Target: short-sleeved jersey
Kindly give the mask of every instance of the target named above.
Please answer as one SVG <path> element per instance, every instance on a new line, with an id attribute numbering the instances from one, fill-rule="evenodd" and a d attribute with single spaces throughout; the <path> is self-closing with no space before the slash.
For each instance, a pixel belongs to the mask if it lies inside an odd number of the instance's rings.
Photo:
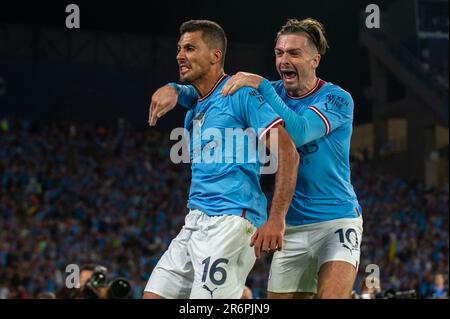
<path id="1" fill-rule="evenodd" d="M 187 205 L 189 209 L 198 209 L 211 216 L 230 214 L 244 216 L 258 228 L 267 220 L 267 200 L 260 186 L 260 164 L 258 158 L 252 157 L 246 153 L 244 160 L 237 158 L 244 148 L 257 149 L 258 138 L 262 138 L 268 130 L 282 122 L 281 118 L 276 114 L 260 95 L 258 91 L 250 88 L 242 88 L 231 96 L 222 96 L 219 91 L 229 78 L 226 74 L 216 83 L 213 89 L 190 108 L 185 117 L 185 127 L 189 133 L 192 176 L 189 198 Z M 254 134 L 253 138 L 244 138 L 245 143 L 236 143 L 232 148 L 232 153 L 224 147 L 229 144 L 227 130 L 236 129 L 240 130 L 253 129 L 247 134 Z"/>
<path id="2" fill-rule="evenodd" d="M 337 85 L 318 79 L 314 89 L 300 97 L 290 97 L 286 92 L 281 81 L 271 82 L 277 93 L 288 107 L 300 115 L 304 115 L 308 112 L 313 112 L 320 120 L 317 125 L 323 126 L 321 137 L 301 145 L 296 145 L 301 157 L 295 194 L 286 217 L 287 224 L 294 225 L 308 224 L 343 218 L 353 218 L 361 215 L 361 208 L 359 204 L 351 182 L 351 175 L 349 158 L 354 105 L 351 95 Z"/>

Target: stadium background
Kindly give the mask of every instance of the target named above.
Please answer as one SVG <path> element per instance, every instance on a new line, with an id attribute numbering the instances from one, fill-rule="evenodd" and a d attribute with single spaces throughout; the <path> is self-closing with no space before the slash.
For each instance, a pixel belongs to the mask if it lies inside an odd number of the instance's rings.
<path id="1" fill-rule="evenodd" d="M 360 270 L 354 290 L 358 292 L 367 264 L 379 265 L 382 288 L 400 290 L 416 289 L 420 298 L 433 297 L 435 276 L 442 273 L 448 286 L 448 1 L 403 0 L 374 2 L 381 7 L 381 29 L 367 29 L 364 23 L 366 1 L 321 1 L 312 3 L 234 2 L 187 1 L 176 3 L 121 3 L 77 1 L 81 12 L 81 29 L 65 29 L 66 2 L 55 4 L 30 3 L 0 4 L 0 298 L 35 298 L 39 292 L 50 291 L 67 298 L 69 292 L 63 289 L 66 265 L 93 262 L 107 266 L 111 277 L 122 276 L 131 281 L 134 298 L 139 298 L 153 266 L 183 223 L 190 174 L 188 165 L 171 165 L 168 155 L 171 143 L 168 138 L 170 129 L 181 125 L 184 113 L 180 108 L 160 121 L 157 128 L 147 127 L 149 97 L 156 88 L 177 78 L 175 51 L 179 25 L 187 19 L 204 18 L 216 21 L 224 27 L 230 41 L 225 68 L 228 75 L 240 70 L 258 73 L 270 79 L 278 78 L 273 63 L 273 38 L 287 18 L 315 17 L 324 23 L 332 48 L 322 61 L 317 75 L 325 80 L 339 84 L 352 94 L 356 104 L 352 153 L 352 180 L 363 208 L 364 228 Z M 265 298 L 270 255 L 256 263 L 247 283 L 256 298 Z M 270 179 L 265 178 L 263 187 L 270 196 Z"/>

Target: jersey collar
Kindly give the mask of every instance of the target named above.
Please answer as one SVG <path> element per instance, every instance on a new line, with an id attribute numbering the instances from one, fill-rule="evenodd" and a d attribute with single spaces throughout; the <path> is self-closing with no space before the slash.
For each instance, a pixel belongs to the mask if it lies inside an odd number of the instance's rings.
<path id="1" fill-rule="evenodd" d="M 203 101 L 213 94 L 213 93 L 217 88 L 224 80 L 224 79 L 229 75 L 225 74 L 221 77 L 219 78 L 211 90 L 206 94 L 202 97 L 198 99 L 198 102 L 202 102 Z M 198 94 L 200 95 L 198 90 L 196 89 Z"/>

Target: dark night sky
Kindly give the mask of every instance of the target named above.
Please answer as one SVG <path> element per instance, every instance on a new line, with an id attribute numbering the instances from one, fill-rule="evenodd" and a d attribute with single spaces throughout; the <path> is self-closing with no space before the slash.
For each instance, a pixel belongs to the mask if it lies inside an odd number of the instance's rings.
<path id="1" fill-rule="evenodd" d="M 369 72 L 366 52 L 359 43 L 358 36 L 360 25 L 359 15 L 371 1 L 342 0 L 290 1 L 144 1 L 124 1 L 116 2 L 95 0 L 97 1 L 62 1 L 46 2 L 42 1 L 5 3 L 0 3 L 0 22 L 8 22 L 63 27 L 66 16 L 65 10 L 66 4 L 75 3 L 80 6 L 81 16 L 81 28 L 110 31 L 173 36 L 178 36 L 178 27 L 184 21 L 197 18 L 211 19 L 218 22 L 225 30 L 230 42 L 257 43 L 272 44 L 276 33 L 288 18 L 299 18 L 314 17 L 323 22 L 326 28 L 331 48 L 329 52 L 322 60 L 318 73 L 322 78 L 340 85 L 352 93 L 355 100 L 363 103 L 363 90 L 369 83 Z M 367 120 L 370 115 L 367 109 L 360 109 L 355 115 L 356 122 Z M 386 1 L 377 1 L 383 11 Z"/>

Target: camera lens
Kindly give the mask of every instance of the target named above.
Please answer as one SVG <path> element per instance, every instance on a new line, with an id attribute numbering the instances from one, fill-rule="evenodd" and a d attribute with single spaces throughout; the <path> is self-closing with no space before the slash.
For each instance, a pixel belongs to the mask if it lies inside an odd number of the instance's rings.
<path id="1" fill-rule="evenodd" d="M 106 275 L 102 273 L 95 273 L 91 278 L 91 283 L 92 287 L 97 288 L 99 288 L 105 286 L 106 282 Z"/>
<path id="2" fill-rule="evenodd" d="M 131 288 L 130 283 L 126 280 L 122 278 L 118 278 L 111 282 L 109 286 L 108 292 L 108 296 L 109 298 L 118 299 L 128 298 L 130 294 L 131 290 Z"/>

